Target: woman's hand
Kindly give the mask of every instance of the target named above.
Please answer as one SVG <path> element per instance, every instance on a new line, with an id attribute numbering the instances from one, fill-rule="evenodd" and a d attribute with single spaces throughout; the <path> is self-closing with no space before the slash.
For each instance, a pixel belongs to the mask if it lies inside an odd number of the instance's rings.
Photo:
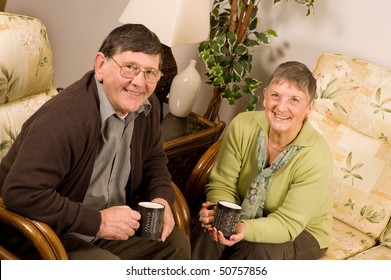
<path id="1" fill-rule="evenodd" d="M 229 239 L 226 239 L 221 231 L 219 231 L 214 227 L 209 229 L 209 233 L 211 234 L 212 239 L 219 243 L 223 245 L 230 246 L 234 245 L 234 244 L 243 240 L 246 228 L 244 223 L 243 222 L 239 222 L 236 229 L 236 233 L 232 235 L 231 235 Z"/>
<path id="2" fill-rule="evenodd" d="M 199 213 L 199 221 L 201 225 L 201 227 L 207 230 L 212 228 L 212 223 L 214 219 L 214 217 L 216 213 L 216 204 L 209 202 L 204 202 L 202 205 L 202 207 Z"/>

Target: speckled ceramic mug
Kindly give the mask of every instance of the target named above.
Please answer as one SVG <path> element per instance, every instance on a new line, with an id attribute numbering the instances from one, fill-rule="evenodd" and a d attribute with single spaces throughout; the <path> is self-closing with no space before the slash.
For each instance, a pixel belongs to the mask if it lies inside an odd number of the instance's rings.
<path id="1" fill-rule="evenodd" d="M 160 238 L 162 232 L 164 212 L 164 205 L 159 203 L 151 202 L 139 202 L 137 211 L 139 212 L 141 216 L 139 229 L 136 231 L 136 235 L 145 238 L 156 240 Z"/>
<path id="2" fill-rule="evenodd" d="M 212 226 L 216 227 L 220 231 L 224 234 L 224 237 L 228 239 L 231 235 L 235 233 L 238 222 L 239 223 L 242 212 L 242 207 L 234 203 L 226 201 L 219 201 L 216 208 L 216 214 Z"/>

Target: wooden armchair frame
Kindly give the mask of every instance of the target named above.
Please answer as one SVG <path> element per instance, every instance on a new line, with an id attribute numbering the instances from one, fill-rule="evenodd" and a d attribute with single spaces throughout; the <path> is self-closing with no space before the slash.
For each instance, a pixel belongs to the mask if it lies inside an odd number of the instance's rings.
<path id="1" fill-rule="evenodd" d="M 205 186 L 208 182 L 210 173 L 219 151 L 221 144 L 221 140 L 217 140 L 213 145 L 209 147 L 199 160 L 196 165 L 191 174 L 186 184 L 184 191 L 184 196 L 186 200 L 190 210 L 190 214 L 191 218 L 197 216 L 201 207 L 201 203 L 205 201 Z"/>
<path id="2" fill-rule="evenodd" d="M 11 226 L 24 235 L 33 245 L 42 259 L 55 260 L 65 260 L 69 258 L 59 238 L 49 225 L 45 223 L 33 220 L 18 214 L 10 210 L 5 206 L 1 197 L 0 198 L 0 222 Z M 189 209 L 183 195 L 174 183 L 171 184 L 175 192 L 175 198 L 172 210 L 176 226 L 184 230 L 187 235 L 190 236 L 190 214 Z M 5 260 L 15 260 L 19 258 L 4 247 L 0 245 L 0 259 Z"/>

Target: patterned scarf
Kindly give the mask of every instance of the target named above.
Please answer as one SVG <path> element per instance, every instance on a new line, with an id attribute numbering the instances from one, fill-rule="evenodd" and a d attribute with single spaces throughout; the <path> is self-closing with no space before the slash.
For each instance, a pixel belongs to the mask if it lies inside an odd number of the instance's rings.
<path id="1" fill-rule="evenodd" d="M 251 219 L 263 216 L 263 211 L 266 195 L 271 182 L 272 181 L 271 176 L 286 164 L 297 154 L 301 147 L 293 145 L 289 146 L 282 152 L 276 158 L 269 167 L 266 167 L 267 159 L 267 146 L 266 142 L 267 140 L 264 131 L 260 128 L 257 146 L 257 157 L 259 173 L 258 174 L 251 184 L 241 205 L 244 212 L 242 216 L 243 219 Z"/>

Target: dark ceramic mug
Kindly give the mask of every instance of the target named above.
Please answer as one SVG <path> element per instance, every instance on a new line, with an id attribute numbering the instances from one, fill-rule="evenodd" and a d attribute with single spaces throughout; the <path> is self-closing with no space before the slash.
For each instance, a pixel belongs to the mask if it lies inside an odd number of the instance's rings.
<path id="1" fill-rule="evenodd" d="M 216 228 L 223 233 L 225 238 L 229 239 L 230 236 L 236 232 L 236 228 L 238 223 L 239 223 L 242 212 L 242 207 L 234 203 L 226 201 L 219 201 L 216 208 L 216 212 L 214 220 L 212 226 Z"/>
<path id="2" fill-rule="evenodd" d="M 145 238 L 156 240 L 158 240 L 161 236 L 163 225 L 164 209 L 164 205 L 159 203 L 151 202 L 139 202 L 137 210 L 141 216 L 139 229 L 136 231 L 136 235 Z"/>

